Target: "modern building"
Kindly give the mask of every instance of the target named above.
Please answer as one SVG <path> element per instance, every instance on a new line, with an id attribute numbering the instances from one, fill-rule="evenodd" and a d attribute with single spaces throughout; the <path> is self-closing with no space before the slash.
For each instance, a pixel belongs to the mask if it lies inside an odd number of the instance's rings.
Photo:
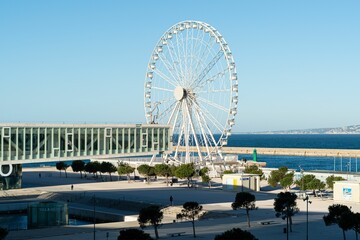
<path id="1" fill-rule="evenodd" d="M 260 191 L 260 176 L 256 174 L 236 173 L 232 174 L 224 174 L 222 177 L 223 190 L 236 191 L 240 192 L 249 191 Z"/>
<path id="2" fill-rule="evenodd" d="M 0 124 L 0 187 L 4 189 L 17 188 L 21 185 L 21 164 L 28 163 L 56 162 L 60 161 L 79 160 L 84 160 L 97 157 L 106 158 L 141 156 L 150 156 L 163 153 L 168 154 L 172 152 L 172 134 L 170 126 L 166 125 L 150 124 L 85 124 L 11 124 Z"/>

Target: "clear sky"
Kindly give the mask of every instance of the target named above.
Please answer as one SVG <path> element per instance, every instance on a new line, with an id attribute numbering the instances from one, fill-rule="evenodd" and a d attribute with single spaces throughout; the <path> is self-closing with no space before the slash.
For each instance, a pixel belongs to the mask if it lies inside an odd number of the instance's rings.
<path id="1" fill-rule="evenodd" d="M 161 0 L 143 1 L 91 1 L 87 0 L 29 1 L 10 1 L 2 0 L 0 7 L 0 122 L 133 123 L 145 123 L 143 102 L 145 70 L 152 50 L 163 33 L 175 23 L 188 19 L 206 22 L 218 29 L 228 43 L 234 55 L 239 78 L 239 109 L 234 130 L 240 132 L 346 126 L 360 123 L 360 1 L 303 0 L 299 1 L 235 1 L 192 0 L 170 1 Z"/>

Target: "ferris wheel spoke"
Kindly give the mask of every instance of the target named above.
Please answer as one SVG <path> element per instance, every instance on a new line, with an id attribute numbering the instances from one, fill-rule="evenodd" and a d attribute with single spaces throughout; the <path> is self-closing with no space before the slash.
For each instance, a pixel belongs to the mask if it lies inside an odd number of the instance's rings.
<path id="1" fill-rule="evenodd" d="M 153 86 L 150 88 L 162 91 L 171 92 L 175 91 L 174 90 L 163 88 L 158 87 L 154 86 Z"/>
<path id="2" fill-rule="evenodd" d="M 195 111 L 195 115 L 197 116 L 198 122 L 201 132 L 202 138 L 203 136 L 203 141 L 205 145 L 205 147 L 207 151 L 208 154 L 210 152 L 209 147 L 209 145 L 208 140 L 209 140 L 206 134 L 205 130 L 203 126 L 203 122 L 200 115 L 198 111 Z"/>
<path id="3" fill-rule="evenodd" d="M 192 67 L 191 71 L 193 75 L 195 74 L 195 67 L 194 67 L 197 62 L 195 61 L 197 60 L 196 58 L 197 54 L 196 54 L 199 47 L 200 38 L 200 34 L 204 32 L 202 31 L 197 31 L 196 38 L 194 35 L 194 28 L 193 31 L 192 41 L 191 58 L 191 67 Z M 191 78 L 195 78 L 193 77 L 195 76 L 191 76 Z"/>
<path id="4" fill-rule="evenodd" d="M 201 122 L 207 130 L 207 134 L 210 135 L 210 139 L 211 139 L 213 144 L 211 145 L 211 144 L 209 145 L 213 146 L 217 147 L 218 144 L 211 130 L 207 124 L 204 123 L 206 123 L 206 119 L 203 113 L 200 110 L 199 115 L 200 115 L 202 120 Z M 210 144 L 210 141 L 209 142 Z"/>
<path id="5" fill-rule="evenodd" d="M 175 71 L 177 76 L 178 82 L 180 82 L 181 78 L 181 73 L 179 69 L 177 69 L 176 64 L 178 61 L 178 57 L 175 52 L 173 47 L 170 47 L 169 43 L 168 45 L 167 43 L 168 50 L 172 63 L 171 65 Z M 176 60 L 175 58 L 176 56 Z"/>
<path id="6" fill-rule="evenodd" d="M 202 109 L 202 111 L 200 110 L 204 117 L 207 119 L 203 119 L 206 121 L 204 122 L 208 122 L 206 120 L 211 121 L 211 122 L 216 129 L 220 132 L 224 131 L 222 130 L 223 126 L 216 117 L 207 110 L 206 109 Z M 198 110 L 201 109 L 199 106 Z"/>
<path id="7" fill-rule="evenodd" d="M 212 40 L 214 39 L 209 38 L 206 42 L 203 42 L 204 48 L 202 52 L 198 62 L 194 70 L 194 73 L 198 73 L 201 69 L 199 69 L 201 65 L 201 63 L 205 62 L 205 61 L 208 57 L 211 51 L 211 48 L 212 50 L 215 43 L 216 42 Z M 194 78 L 194 80 L 196 76 L 198 76 L 197 74 Z M 200 72 L 199 76 L 201 74 Z M 206 53 L 206 58 L 205 56 Z"/>
<path id="8" fill-rule="evenodd" d="M 205 83 L 211 84 L 209 83 L 214 83 L 216 80 L 221 79 L 225 76 L 226 72 L 230 71 L 228 70 L 230 69 L 226 68 L 224 70 L 209 77 L 205 79 L 200 83 L 198 81 L 198 83 L 194 85 L 194 89 L 202 88 L 207 84 Z"/>
<path id="9" fill-rule="evenodd" d="M 207 123 L 206 125 L 207 120 L 202 111 L 198 111 L 200 110 L 198 108 L 196 112 L 197 112 L 200 118 L 200 120 L 201 128 L 205 130 L 203 130 L 203 135 L 205 135 L 204 140 L 205 138 L 209 147 L 212 146 L 217 146 L 218 144 L 213 135 L 211 130 L 208 125 Z M 210 151 L 208 148 L 208 152 L 210 155 Z"/>
<path id="10" fill-rule="evenodd" d="M 177 49 L 178 63 L 180 71 L 182 78 L 179 80 L 183 81 L 184 76 L 185 78 L 183 66 L 185 64 L 181 64 L 183 63 L 181 57 L 181 51 L 180 46 L 182 46 L 182 41 L 178 39 L 181 37 L 182 33 L 180 32 L 174 35 L 176 35 L 176 39 L 177 45 L 176 43 Z"/>
<path id="11" fill-rule="evenodd" d="M 167 108 L 162 111 L 162 113 L 158 115 L 158 119 L 160 120 L 164 117 L 175 108 L 172 108 L 178 103 L 176 102 L 171 103 L 173 104 L 169 104 L 169 106 Z"/>
<path id="12" fill-rule="evenodd" d="M 157 105 L 163 104 L 172 101 L 170 102 L 174 101 L 173 97 L 166 97 L 168 98 L 160 99 L 154 103 L 158 104 Z"/>
<path id="13" fill-rule="evenodd" d="M 217 118 L 210 113 L 207 108 L 201 108 L 199 104 L 197 102 L 193 102 L 196 111 L 198 111 L 202 116 L 206 116 L 207 119 L 210 120 L 214 127 L 215 127 L 221 132 L 223 131 L 222 127 L 223 125 L 219 122 L 218 118 Z M 205 121 L 206 123 L 206 119 L 204 119 Z"/>
<path id="14" fill-rule="evenodd" d="M 176 69 L 172 67 L 170 63 L 169 64 L 165 55 L 159 55 L 159 58 L 167 70 L 171 75 L 174 80 L 175 80 L 177 85 L 179 84 L 179 76 L 174 76 L 177 75 L 176 70 Z"/>
<path id="15" fill-rule="evenodd" d="M 155 69 L 154 72 L 156 73 L 163 79 L 170 84 L 175 87 L 178 85 L 169 78 L 169 77 L 159 70 L 157 69 Z"/>
<path id="16" fill-rule="evenodd" d="M 186 34 L 184 46 L 185 48 L 185 71 L 186 75 L 185 79 L 189 78 L 188 77 L 188 46 L 189 42 L 188 38 L 189 32 L 190 31 L 186 30 Z"/>
<path id="17" fill-rule="evenodd" d="M 177 100 L 175 107 L 173 109 L 172 113 L 171 113 L 169 118 L 167 122 L 167 125 L 170 125 L 173 121 L 173 117 L 175 116 L 174 122 L 178 121 L 177 120 L 178 115 L 179 111 L 179 106 L 180 104 Z M 174 131 L 174 128 L 171 130 Z M 175 127 L 175 124 L 174 125 Z"/>
<path id="18" fill-rule="evenodd" d="M 181 146 L 181 142 L 183 137 L 184 130 L 184 126 L 182 125 L 179 133 L 178 136 L 176 147 L 175 152 L 175 156 L 179 155 L 178 154 L 179 148 Z"/>
<path id="19" fill-rule="evenodd" d="M 206 99 L 200 97 L 197 99 L 213 107 L 223 111 L 227 113 L 228 111 L 228 109 L 227 108 L 216 103 L 210 101 Z"/>
<path id="20" fill-rule="evenodd" d="M 205 77 L 211 70 L 222 56 L 223 56 L 223 52 L 224 51 L 220 50 L 209 63 L 201 73 L 193 82 L 194 83 L 198 83 L 196 84 L 200 85 L 203 83 L 201 83 L 202 81 Z"/>
<path id="21" fill-rule="evenodd" d="M 180 60 L 180 66 L 182 66 L 182 69 L 183 77 L 185 77 L 185 72 L 186 72 L 185 68 L 186 64 L 184 59 L 185 55 L 185 52 L 183 30 L 182 32 L 178 32 L 180 33 L 175 36 L 179 37 L 177 38 L 178 44 L 177 43 L 178 49 Z"/>
<path id="22" fill-rule="evenodd" d="M 183 75 L 183 71 L 181 67 L 181 60 L 179 54 L 180 54 L 179 51 L 178 46 L 175 51 L 175 47 L 173 43 L 171 42 L 169 42 L 168 45 L 169 52 L 173 57 L 173 63 L 174 67 L 176 70 L 178 74 L 179 78 L 179 82 L 181 82 Z M 175 34 L 176 36 L 177 39 L 177 34 Z M 177 65 L 178 67 L 175 66 Z"/>
<path id="23" fill-rule="evenodd" d="M 202 157 L 200 147 L 198 140 L 197 133 L 195 131 L 193 120 L 193 118 L 192 118 L 189 110 L 189 106 L 190 105 L 186 104 L 186 108 L 189 121 L 192 133 L 193 133 L 193 137 L 195 141 L 196 147 L 199 155 L 200 161 L 202 161 Z"/>
<path id="24" fill-rule="evenodd" d="M 228 93 L 232 90 L 230 89 L 210 89 L 208 90 L 194 92 L 197 94 L 204 93 L 219 93 L 226 92 Z"/>

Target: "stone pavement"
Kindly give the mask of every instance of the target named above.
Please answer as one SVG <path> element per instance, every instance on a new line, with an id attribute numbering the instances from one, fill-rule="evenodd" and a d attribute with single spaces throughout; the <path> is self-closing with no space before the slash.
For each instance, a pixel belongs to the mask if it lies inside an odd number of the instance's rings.
<path id="1" fill-rule="evenodd" d="M 197 237 L 201 239 L 213 239 L 215 235 L 219 234 L 234 227 L 239 227 L 244 230 L 248 230 L 260 240 L 287 239 L 283 231 L 286 226 L 286 221 L 276 217 L 273 208 L 273 199 L 280 190 L 277 190 L 255 193 L 259 209 L 250 212 L 251 228 L 247 227 L 245 211 L 235 211 L 231 209 L 231 203 L 234 199 L 236 193 L 224 191 L 217 188 L 211 189 L 205 188 L 189 189 L 184 185 L 177 184 L 171 187 L 160 181 L 149 184 L 141 182 L 114 181 L 100 182 L 90 179 L 80 179 L 79 174 L 69 172 L 66 179 L 63 173 L 61 178 L 55 168 L 39 168 L 35 169 L 24 169 L 23 178 L 25 189 L 5 191 L 7 195 L 17 196 L 25 194 L 30 195 L 59 193 L 68 194 L 71 200 L 70 204 L 76 205 L 77 196 L 91 196 L 95 195 L 100 198 L 129 200 L 139 202 L 159 204 L 165 206 L 170 205 L 169 198 L 171 194 L 174 198 L 174 208 L 168 209 L 161 228 L 159 229 L 160 239 L 175 239 L 179 240 L 192 238 L 192 227 L 190 222 L 173 222 L 175 215 L 174 209 L 178 209 L 185 201 L 196 201 L 203 205 L 204 209 L 210 212 L 208 216 L 201 220 L 196 222 L 196 229 Z M 60 239 L 94 239 L 94 225 L 90 225 L 57 227 L 42 229 L 11 231 L 6 239 Z M 325 227 L 321 216 L 327 213 L 328 206 L 334 204 L 333 200 L 309 197 L 313 204 L 309 204 L 309 239 L 342 239 L 342 231 L 336 226 Z M 96 224 L 95 239 L 117 239 L 119 230 L 131 227 L 140 227 L 136 221 L 123 222 Z M 306 239 L 306 203 L 299 198 L 298 203 L 301 212 L 293 217 L 293 232 L 289 233 L 289 239 Z M 99 210 L 130 214 L 132 212 L 104 208 L 99 208 Z M 166 234 L 175 232 L 186 232 L 186 236 L 170 237 Z M 352 210 L 360 213 L 360 204 L 351 204 Z M 354 231 L 347 231 L 347 239 L 355 239 Z M 270 220 L 274 223 L 267 225 L 260 225 L 259 221 Z M 144 230 L 154 237 L 153 227 L 148 227 Z M 74 184 L 74 191 L 69 187 Z M 37 177 L 40 172 L 42 177 Z M 92 206 L 87 206 L 90 210 Z"/>

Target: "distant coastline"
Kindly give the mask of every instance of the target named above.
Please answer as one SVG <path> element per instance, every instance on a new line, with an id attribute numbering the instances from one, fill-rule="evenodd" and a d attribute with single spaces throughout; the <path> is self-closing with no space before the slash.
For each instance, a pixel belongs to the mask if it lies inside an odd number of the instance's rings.
<path id="1" fill-rule="evenodd" d="M 360 134 L 360 125 L 354 125 L 350 126 L 333 128 L 320 128 L 312 129 L 294 130 L 290 130 L 270 131 L 254 132 L 240 133 L 243 134 Z"/>

